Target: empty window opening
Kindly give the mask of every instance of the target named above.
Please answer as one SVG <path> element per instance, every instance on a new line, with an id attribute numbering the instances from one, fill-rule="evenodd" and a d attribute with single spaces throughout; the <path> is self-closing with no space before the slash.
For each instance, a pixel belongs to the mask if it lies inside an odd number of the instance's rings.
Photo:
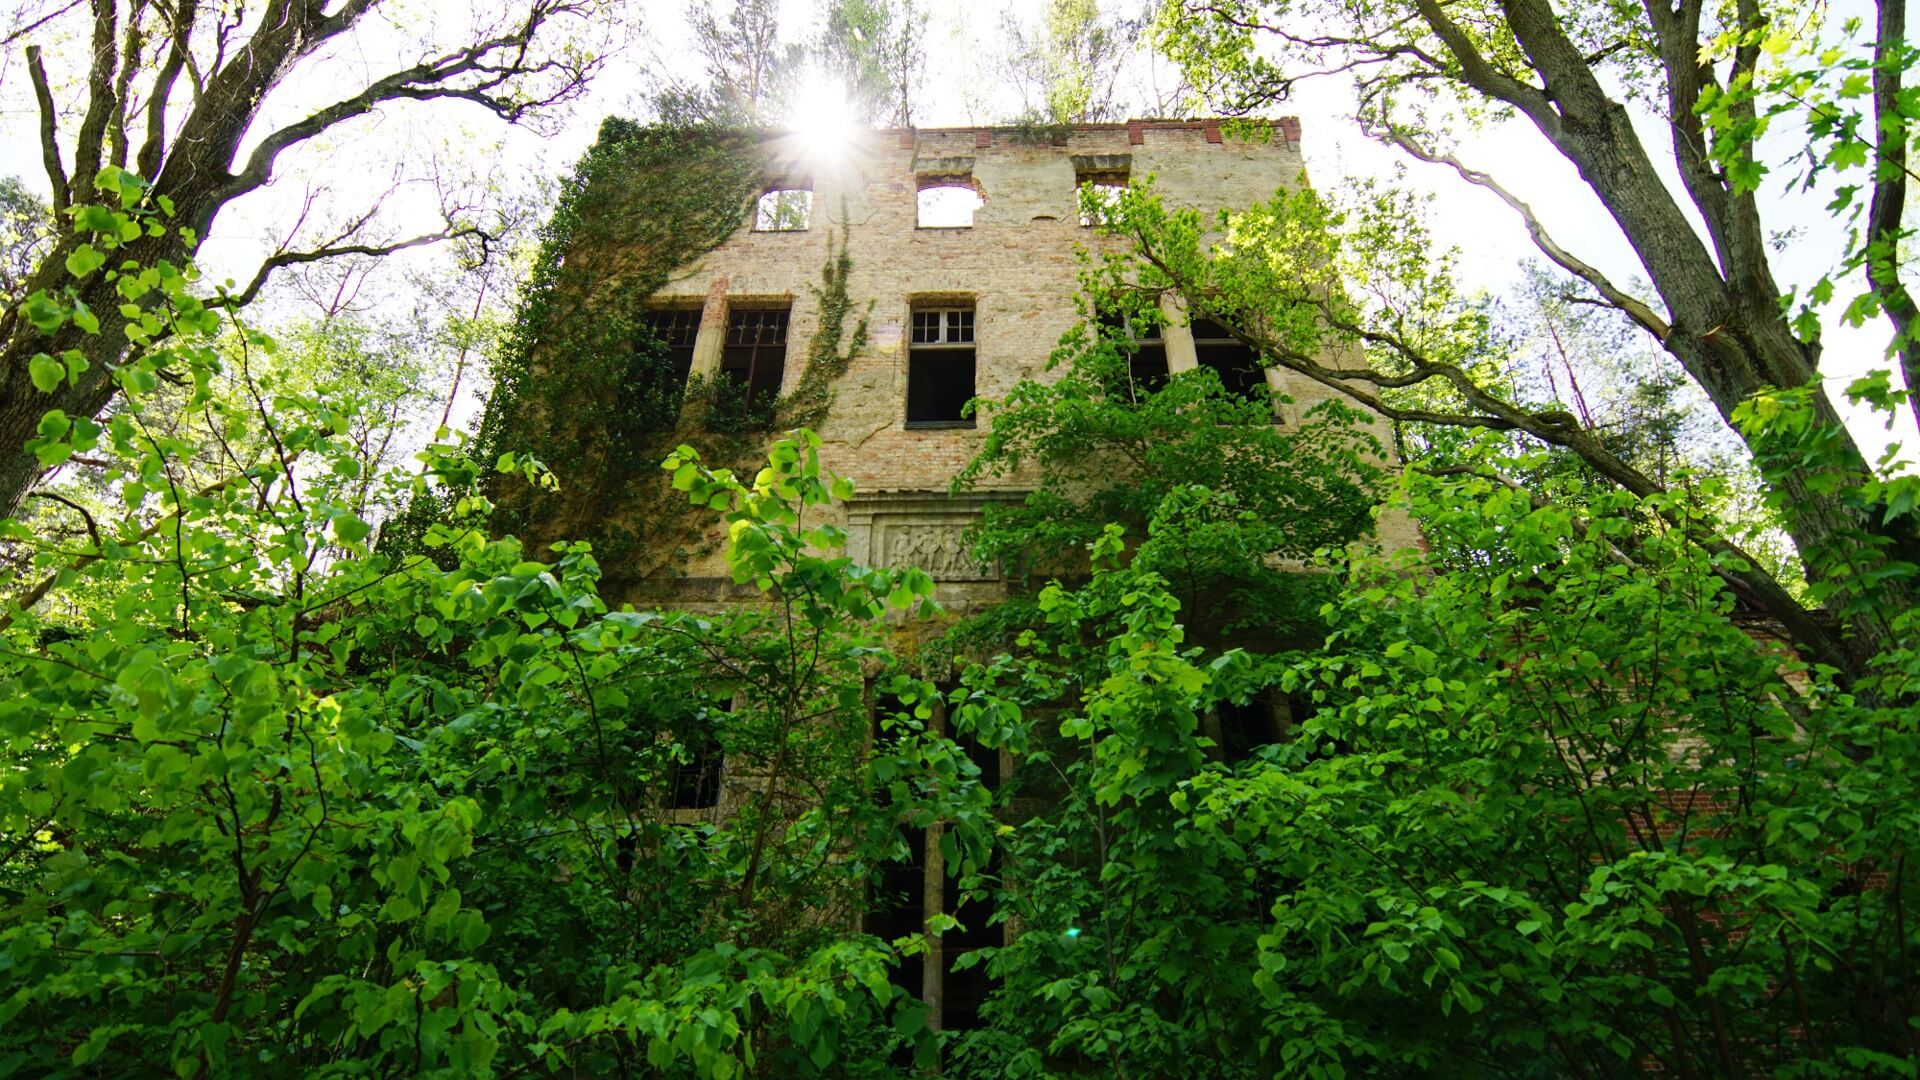
<path id="1" fill-rule="evenodd" d="M 917 213 L 917 225 L 921 228 L 966 228 L 972 226 L 975 212 L 984 202 L 983 196 L 969 179 L 940 178 L 923 182 L 918 192 Z"/>
<path id="2" fill-rule="evenodd" d="M 729 316 L 726 341 L 722 354 L 719 384 L 716 388 L 715 409 L 722 419 L 735 420 L 746 426 L 761 426 L 771 422 L 783 379 L 790 313 L 788 309 L 750 309 L 732 311 Z"/>
<path id="3" fill-rule="evenodd" d="M 1208 320 L 1194 320 L 1191 325 L 1198 364 L 1214 371 L 1228 393 L 1245 399 L 1271 405 L 1272 395 L 1267 383 L 1264 369 L 1253 349 L 1233 337 L 1218 323 Z"/>
<path id="4" fill-rule="evenodd" d="M 1088 227 L 1103 224 L 1110 220 L 1112 211 L 1130 181 L 1127 173 L 1115 171 L 1080 172 L 1076 178 L 1076 185 L 1080 190 L 1079 224 Z"/>
<path id="5" fill-rule="evenodd" d="M 941 1030 L 967 1030 L 980 1026 L 980 1007 L 993 990 L 995 981 L 988 976 L 985 964 L 977 959 L 964 967 L 958 966 L 965 955 L 981 948 L 998 948 L 1005 944 L 1004 926 L 996 921 L 996 905 L 990 896 L 964 900 L 959 866 L 947 866 L 941 886 L 942 911 L 962 924 L 942 935 L 941 948 L 943 982 L 939 1022 Z M 975 735 L 958 731 L 950 710 L 946 715 L 946 732 L 980 771 L 978 781 L 987 788 L 998 788 L 1002 779 L 999 749 L 984 746 Z M 991 857 L 984 873 L 990 879 L 999 876 L 998 856 Z M 953 684 L 941 684 L 943 698 L 953 691 Z"/>
<path id="6" fill-rule="evenodd" d="M 666 348 L 676 386 L 684 386 L 692 368 L 701 313 L 698 309 L 658 309 L 653 313 L 652 328 L 654 335 Z"/>
<path id="7" fill-rule="evenodd" d="M 882 864 L 874 890 L 874 904 L 866 916 L 866 926 L 869 933 L 889 942 L 923 933 L 926 921 L 927 833 L 924 828 L 902 827 L 901 832 L 907 850 L 904 858 Z M 926 997 L 924 953 L 903 957 L 891 976 L 892 983 L 916 998 Z"/>
<path id="8" fill-rule="evenodd" d="M 1217 744 L 1216 752 L 1220 760 L 1233 764 L 1249 760 L 1258 748 L 1279 741 L 1279 731 L 1269 699 L 1266 694 L 1256 694 L 1245 704 L 1236 704 L 1230 700 L 1221 700 L 1215 705 L 1218 733 L 1207 733 Z"/>
<path id="9" fill-rule="evenodd" d="M 720 710 L 702 708 L 690 718 L 680 736 L 682 760 L 676 760 L 669 776 L 667 807 L 675 809 L 700 809 L 718 806 L 724 756 L 714 729 L 715 723 L 723 714 Z"/>
<path id="10" fill-rule="evenodd" d="M 1128 366 L 1125 384 L 1108 387 L 1110 396 L 1138 402 L 1163 388 L 1168 380 L 1169 368 L 1165 342 L 1159 325 L 1141 317 L 1128 318 L 1112 312 L 1099 313 L 1098 322 L 1102 333 L 1115 342 L 1126 353 Z"/>
<path id="11" fill-rule="evenodd" d="M 754 224 L 754 231 L 773 232 L 806 231 L 810 225 L 810 215 L 813 192 L 806 188 L 778 188 L 769 190 L 762 194 L 757 203 Z"/>
<path id="12" fill-rule="evenodd" d="M 974 418 L 962 414 L 976 392 L 975 312 L 971 307 L 919 308 L 912 313 L 908 368 L 908 394 L 906 424 L 909 428 L 975 427 Z"/>
<path id="13" fill-rule="evenodd" d="M 985 964 L 977 958 L 966 967 L 958 967 L 965 955 L 977 949 L 1002 947 L 1005 943 L 1004 925 L 996 920 L 996 906 L 991 896 L 963 899 L 957 868 L 950 867 L 943 888 L 943 912 L 954 918 L 962 925 L 943 934 L 941 952 L 945 961 L 939 1026 L 943 1030 L 969 1030 L 980 1026 L 980 1008 L 998 981 L 988 975 Z M 999 876 L 999 862 L 997 850 L 990 858 L 985 873 L 989 879 Z"/>

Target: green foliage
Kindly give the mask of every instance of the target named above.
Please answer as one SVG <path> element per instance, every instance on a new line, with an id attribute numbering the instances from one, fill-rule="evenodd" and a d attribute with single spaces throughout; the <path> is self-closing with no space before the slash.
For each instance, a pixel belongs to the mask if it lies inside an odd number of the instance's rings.
<path id="1" fill-rule="evenodd" d="M 868 323 L 846 292 L 851 265 L 844 233 L 830 252 L 817 289 L 821 320 L 808 344 L 803 373 L 792 395 L 749 402 L 745 386 L 726 377 L 679 379 L 670 356 L 653 331 L 648 302 L 673 271 L 721 243 L 745 222 L 750 200 L 759 191 L 762 160 L 750 133 L 712 127 L 640 126 L 609 118 L 598 140 L 565 183 L 495 372 L 495 387 L 479 434 L 477 454 L 532 453 L 571 484 L 551 491 L 508 485 L 498 490 L 503 516 L 497 524 L 539 540 L 585 537 L 630 579 L 675 562 L 702 533 L 698 522 L 663 486 L 639 480 L 678 442 L 690 438 L 722 461 L 742 467 L 763 452 L 768 431 L 818 424 L 831 400 L 831 386 L 865 343 Z"/>
<path id="2" fill-rule="evenodd" d="M 1100 571 L 1081 589 L 1048 588 L 1038 602 L 1046 621 L 967 683 L 1021 703 L 1030 762 L 1056 778 L 1054 806 L 1009 830 L 1000 903 L 1023 932 L 985 961 L 1003 981 L 987 1027 L 955 1048 L 969 1075 L 1640 1075 L 1651 1069 L 1700 1075 L 1912 1075 L 1913 927 L 1901 916 L 1918 889 L 1909 865 L 1920 741 L 1911 710 L 1873 712 L 1738 623 L 1710 559 L 1676 530 L 1621 555 L 1634 530 L 1628 496 L 1593 494 L 1616 511 L 1587 521 L 1489 480 L 1413 477 L 1408 492 L 1432 551 L 1349 563 L 1325 648 L 1273 665 L 1187 646 L 1167 579 L 1121 557 L 1117 532 L 1095 545 Z M 1207 711 L 1270 683 L 1312 702 L 1288 738 L 1236 766 L 1213 761 L 1203 735 Z"/>
<path id="3" fill-rule="evenodd" d="M 985 859 L 988 797 L 951 740 L 915 731 L 879 769 L 866 760 L 866 664 L 883 662 L 882 612 L 928 605 L 932 583 L 919 571 L 867 571 L 832 553 L 842 537 L 799 522 L 852 487 L 820 472 L 815 436 L 780 441 L 751 488 L 679 449 L 670 463 L 674 487 L 726 518 L 735 573 L 770 591 L 768 608 L 715 619 L 612 611 L 597 597 L 598 566 L 585 543 L 556 543 L 554 563 L 528 561 L 517 541 L 485 534 L 490 505 L 472 491 L 481 467 L 449 441 L 425 449 L 420 472 L 377 467 L 377 503 L 439 498 L 447 514 L 421 531 L 440 560 L 373 550 L 361 445 L 351 436 L 364 401 L 302 391 L 261 366 L 274 343 L 240 326 L 247 348 L 230 358 L 196 303 L 156 306 L 165 340 L 139 363 L 199 364 L 209 383 L 233 378 L 245 392 L 196 398 L 207 429 L 235 455 L 232 471 L 209 485 L 183 483 L 197 441 L 165 433 L 140 397 L 102 426 L 49 414 L 42 451 L 82 449 L 104 460 L 119 505 L 97 512 L 77 549 L 5 523 L 39 585 L 11 601 L 0 629 L 0 898 L 1 1074 L 475 1075 L 654 1068 L 676 1075 L 869 1075 L 902 1043 L 924 1059 L 934 1050 L 916 1004 L 889 983 L 892 946 L 848 931 L 874 867 L 899 853 L 898 822 L 948 821 L 960 872 Z M 701 745 L 717 745 L 749 781 L 728 816 L 671 810 L 678 774 Z M 532 486 L 551 482 L 539 465 L 505 454 L 498 464 Z"/>
<path id="4" fill-rule="evenodd" d="M 648 300 L 665 283 L 670 272 L 721 243 L 745 221 L 749 199 L 758 192 L 760 162 L 749 137 L 710 127 L 641 126 L 610 117 L 596 142 L 564 182 L 502 352 L 494 361 L 494 388 L 478 438 L 478 453 L 488 457 L 512 450 L 531 451 L 575 485 L 564 498 L 529 490 L 503 490 L 502 501 L 517 527 L 543 537 L 580 536 L 615 556 L 678 545 L 683 538 L 673 515 L 663 526 L 643 505 L 635 508 L 625 480 L 648 469 L 672 446 L 685 392 L 663 347 L 653 335 Z"/>

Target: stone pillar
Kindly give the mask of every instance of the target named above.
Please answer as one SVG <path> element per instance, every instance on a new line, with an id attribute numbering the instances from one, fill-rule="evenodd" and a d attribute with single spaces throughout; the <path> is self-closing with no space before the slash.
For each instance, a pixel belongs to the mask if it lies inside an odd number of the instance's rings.
<path id="1" fill-rule="evenodd" d="M 1176 374 L 1197 369 L 1197 353 L 1190 327 L 1187 323 L 1184 307 L 1178 297 L 1168 292 L 1161 297 L 1160 308 L 1167 321 L 1163 331 L 1169 374 Z"/>
<path id="2" fill-rule="evenodd" d="M 730 277 L 724 274 L 716 277 L 709 289 L 704 302 L 692 360 L 691 376 L 710 380 L 718 375 L 724 349 L 728 314 L 727 299 Z"/>

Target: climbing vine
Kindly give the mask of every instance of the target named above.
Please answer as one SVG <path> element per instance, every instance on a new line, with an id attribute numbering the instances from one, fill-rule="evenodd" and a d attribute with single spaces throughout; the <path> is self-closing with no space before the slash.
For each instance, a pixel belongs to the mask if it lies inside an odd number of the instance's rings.
<path id="1" fill-rule="evenodd" d="M 830 246 L 820 285 L 812 289 L 821 313 L 795 393 L 765 406 L 746 402 L 743 387 L 724 377 L 680 379 L 668 349 L 653 330 L 649 301 L 674 272 L 716 248 L 743 225 L 765 177 L 753 134 L 708 126 L 640 125 L 612 117 L 563 186 L 512 326 L 495 363 L 495 386 L 477 442 L 485 457 L 530 453 L 562 480 L 558 491 L 540 490 L 511 479 L 500 482 L 496 527 L 536 540 L 585 539 L 593 544 L 613 578 L 631 580 L 676 565 L 711 543 L 702 526 L 659 480 L 655 466 L 676 444 L 689 443 L 718 465 L 744 464 L 761 456 L 773 431 L 820 423 L 831 400 L 831 386 L 867 340 L 866 314 L 849 324 L 854 308 L 846 287 L 852 265 L 844 232 Z"/>

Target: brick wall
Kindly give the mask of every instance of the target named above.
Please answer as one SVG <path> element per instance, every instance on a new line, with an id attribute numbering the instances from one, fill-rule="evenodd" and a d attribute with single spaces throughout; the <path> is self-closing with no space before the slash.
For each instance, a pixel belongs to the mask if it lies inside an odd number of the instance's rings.
<path id="1" fill-rule="evenodd" d="M 1054 139 L 1023 140 L 1004 128 L 860 131 L 849 146 L 824 154 L 797 135 L 776 136 L 764 144 L 777 186 L 812 187 L 811 225 L 806 231 L 760 232 L 747 228 L 673 277 L 656 301 L 705 309 L 695 372 L 715 370 L 730 305 L 792 305 L 785 390 L 793 390 L 819 313 L 813 294 L 833 235 L 845 228 L 853 264 L 849 291 L 857 306 L 872 301 L 870 343 L 834 387 L 834 408 L 820 429 L 827 466 L 854 479 L 861 492 L 945 492 L 953 475 L 973 456 L 992 419 L 984 415 L 977 430 L 909 430 L 905 424 L 908 319 L 913 305 L 941 299 L 972 304 L 976 312 L 976 392 L 998 397 L 1024 377 L 1046 378 L 1045 363 L 1060 336 L 1082 317 L 1075 304 L 1077 247 L 1115 244 L 1079 224 L 1076 163 L 1122 164 L 1134 179 L 1153 176 L 1168 205 L 1211 210 L 1254 204 L 1303 178 L 1298 122 L 1283 124 L 1272 140 L 1255 142 L 1223 138 L 1217 123 L 1137 122 L 1079 127 Z M 933 171 L 950 174 L 965 167 L 984 199 L 970 228 L 917 228 L 919 179 Z M 1295 414 L 1330 392 L 1280 371 L 1269 371 L 1270 382 L 1296 399 Z M 1192 348 L 1184 328 L 1169 328 L 1169 358 L 1175 371 L 1192 366 Z M 1393 547 L 1413 542 L 1414 532 L 1402 515 L 1388 514 L 1379 537 Z M 723 573 L 715 552 L 684 568 L 696 577 Z M 1025 481 L 1015 476 L 1002 486 L 1017 491 Z"/>

